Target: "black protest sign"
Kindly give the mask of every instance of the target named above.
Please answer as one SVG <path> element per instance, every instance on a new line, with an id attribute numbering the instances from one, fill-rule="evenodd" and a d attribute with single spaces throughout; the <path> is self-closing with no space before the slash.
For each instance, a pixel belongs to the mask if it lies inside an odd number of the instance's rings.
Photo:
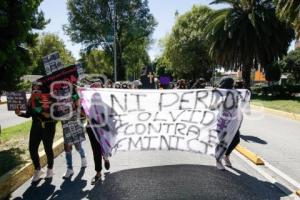
<path id="1" fill-rule="evenodd" d="M 7 106 L 9 111 L 16 110 L 18 107 L 21 110 L 26 110 L 27 106 L 27 104 L 26 93 L 22 91 L 21 92 L 15 91 L 11 92 L 7 92 Z"/>
<path id="2" fill-rule="evenodd" d="M 58 52 L 53 52 L 55 53 L 52 53 L 44 57 L 43 56 L 43 61 L 45 69 L 46 74 L 49 75 L 56 71 L 57 71 L 63 68 L 63 64 L 62 63 Z"/>
<path id="3" fill-rule="evenodd" d="M 78 65 L 71 65 L 67 67 L 59 70 L 55 72 L 50 75 L 45 76 L 37 80 L 37 81 L 42 83 L 43 87 L 43 93 L 49 93 L 50 91 L 50 87 L 53 82 L 60 81 L 64 81 L 68 82 L 72 84 L 76 84 L 78 79 L 77 66 Z"/>
<path id="4" fill-rule="evenodd" d="M 85 140 L 84 130 L 82 125 L 79 119 L 80 119 L 80 114 L 73 113 L 75 114 L 68 120 L 62 121 L 62 125 L 64 136 L 64 143 L 67 144 L 76 144 Z"/>

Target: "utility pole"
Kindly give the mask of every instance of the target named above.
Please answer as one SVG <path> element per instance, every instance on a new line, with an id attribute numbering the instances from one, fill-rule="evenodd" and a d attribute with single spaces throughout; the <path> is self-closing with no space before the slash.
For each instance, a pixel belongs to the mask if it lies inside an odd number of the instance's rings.
<path id="1" fill-rule="evenodd" d="M 114 82 L 118 81 L 117 80 L 117 43 L 116 45 L 117 41 L 116 26 L 116 7 L 115 0 L 111 0 L 110 2 L 109 0 L 109 5 L 111 10 L 113 23 L 113 29 L 114 39 L 113 43 L 114 43 L 113 47 L 114 53 Z"/>

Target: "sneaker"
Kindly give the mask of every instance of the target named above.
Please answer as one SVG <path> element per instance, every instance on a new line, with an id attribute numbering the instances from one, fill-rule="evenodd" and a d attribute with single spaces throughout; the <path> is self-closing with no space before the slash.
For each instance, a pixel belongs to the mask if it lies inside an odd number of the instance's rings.
<path id="1" fill-rule="evenodd" d="M 67 169 L 67 170 L 63 177 L 65 179 L 69 179 L 74 173 L 72 169 Z"/>
<path id="2" fill-rule="evenodd" d="M 221 160 L 216 160 L 216 167 L 220 170 L 225 170 L 225 167 L 223 165 Z"/>
<path id="3" fill-rule="evenodd" d="M 36 182 L 40 180 L 41 176 L 43 173 L 43 171 L 41 170 L 35 170 L 34 174 L 32 178 L 32 182 Z"/>
<path id="4" fill-rule="evenodd" d="M 231 160 L 230 162 L 229 156 L 224 156 L 224 158 L 225 166 L 230 167 L 232 167 Z"/>
<path id="5" fill-rule="evenodd" d="M 87 159 L 86 158 L 82 158 L 81 161 L 81 168 L 86 168 L 87 166 Z"/>
<path id="6" fill-rule="evenodd" d="M 100 179 L 101 181 L 101 175 L 99 176 L 96 175 L 92 180 L 91 183 L 91 185 L 95 185 Z"/>
<path id="7" fill-rule="evenodd" d="M 53 169 L 49 169 L 49 167 L 47 170 L 46 177 L 44 178 L 48 179 L 52 178 L 54 174 L 53 171 Z"/>
<path id="8" fill-rule="evenodd" d="M 105 162 L 104 165 L 106 170 L 109 170 L 110 168 L 110 161 L 108 160 L 103 161 Z"/>

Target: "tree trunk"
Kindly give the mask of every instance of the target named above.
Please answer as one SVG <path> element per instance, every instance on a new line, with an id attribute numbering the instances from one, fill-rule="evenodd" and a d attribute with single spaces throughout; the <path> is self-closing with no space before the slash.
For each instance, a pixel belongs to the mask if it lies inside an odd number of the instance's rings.
<path id="1" fill-rule="evenodd" d="M 126 78 L 126 70 L 124 64 L 123 66 L 122 55 L 120 55 L 120 52 L 117 56 L 117 81 L 124 81 Z"/>
<path id="2" fill-rule="evenodd" d="M 252 69 L 251 65 L 246 65 L 248 66 L 243 66 L 242 71 L 242 75 L 244 83 L 244 88 L 249 89 L 250 89 L 251 83 L 251 69 Z"/>
<path id="3" fill-rule="evenodd" d="M 123 48 L 122 50 L 121 46 L 117 40 L 116 52 L 117 56 L 116 57 L 116 64 L 117 62 L 116 66 L 117 76 L 117 81 L 122 81 L 126 80 L 126 70 L 123 60 Z"/>

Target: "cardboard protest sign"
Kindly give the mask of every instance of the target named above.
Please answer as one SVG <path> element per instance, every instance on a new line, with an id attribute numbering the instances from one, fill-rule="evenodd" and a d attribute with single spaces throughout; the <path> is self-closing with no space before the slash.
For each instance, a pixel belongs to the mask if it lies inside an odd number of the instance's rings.
<path id="1" fill-rule="evenodd" d="M 152 150 L 178 150 L 194 152 L 215 156 L 218 160 L 222 156 L 230 144 L 240 125 L 242 120 L 242 110 L 249 104 L 250 98 L 250 92 L 247 90 L 223 90 L 213 89 L 191 90 L 130 90 L 92 89 L 80 88 L 80 95 L 82 99 L 81 103 L 88 118 L 93 131 L 102 148 L 102 152 L 105 157 L 111 155 L 113 151 Z"/>
<path id="2" fill-rule="evenodd" d="M 84 130 L 82 125 L 81 127 L 80 117 L 79 119 L 76 113 L 71 113 L 74 115 L 68 120 L 66 120 L 62 121 L 62 123 L 64 142 L 66 144 L 76 144 L 85 140 L 85 135 Z"/>
<path id="3" fill-rule="evenodd" d="M 78 79 L 78 80 L 82 80 L 85 76 L 84 75 L 84 70 L 82 66 L 82 63 L 78 63 L 74 65 L 77 67 Z"/>
<path id="4" fill-rule="evenodd" d="M 63 64 L 62 63 L 58 52 L 53 52 L 55 53 L 52 53 L 44 57 L 43 56 L 43 61 L 45 69 L 46 75 L 49 75 L 56 71 L 57 71 L 63 68 Z"/>
<path id="5" fill-rule="evenodd" d="M 20 110 L 26 110 L 27 106 L 26 92 L 25 91 L 17 92 L 19 91 L 15 91 L 11 92 L 7 92 L 7 106 L 9 111 L 11 111 L 15 110 L 19 107 Z"/>

